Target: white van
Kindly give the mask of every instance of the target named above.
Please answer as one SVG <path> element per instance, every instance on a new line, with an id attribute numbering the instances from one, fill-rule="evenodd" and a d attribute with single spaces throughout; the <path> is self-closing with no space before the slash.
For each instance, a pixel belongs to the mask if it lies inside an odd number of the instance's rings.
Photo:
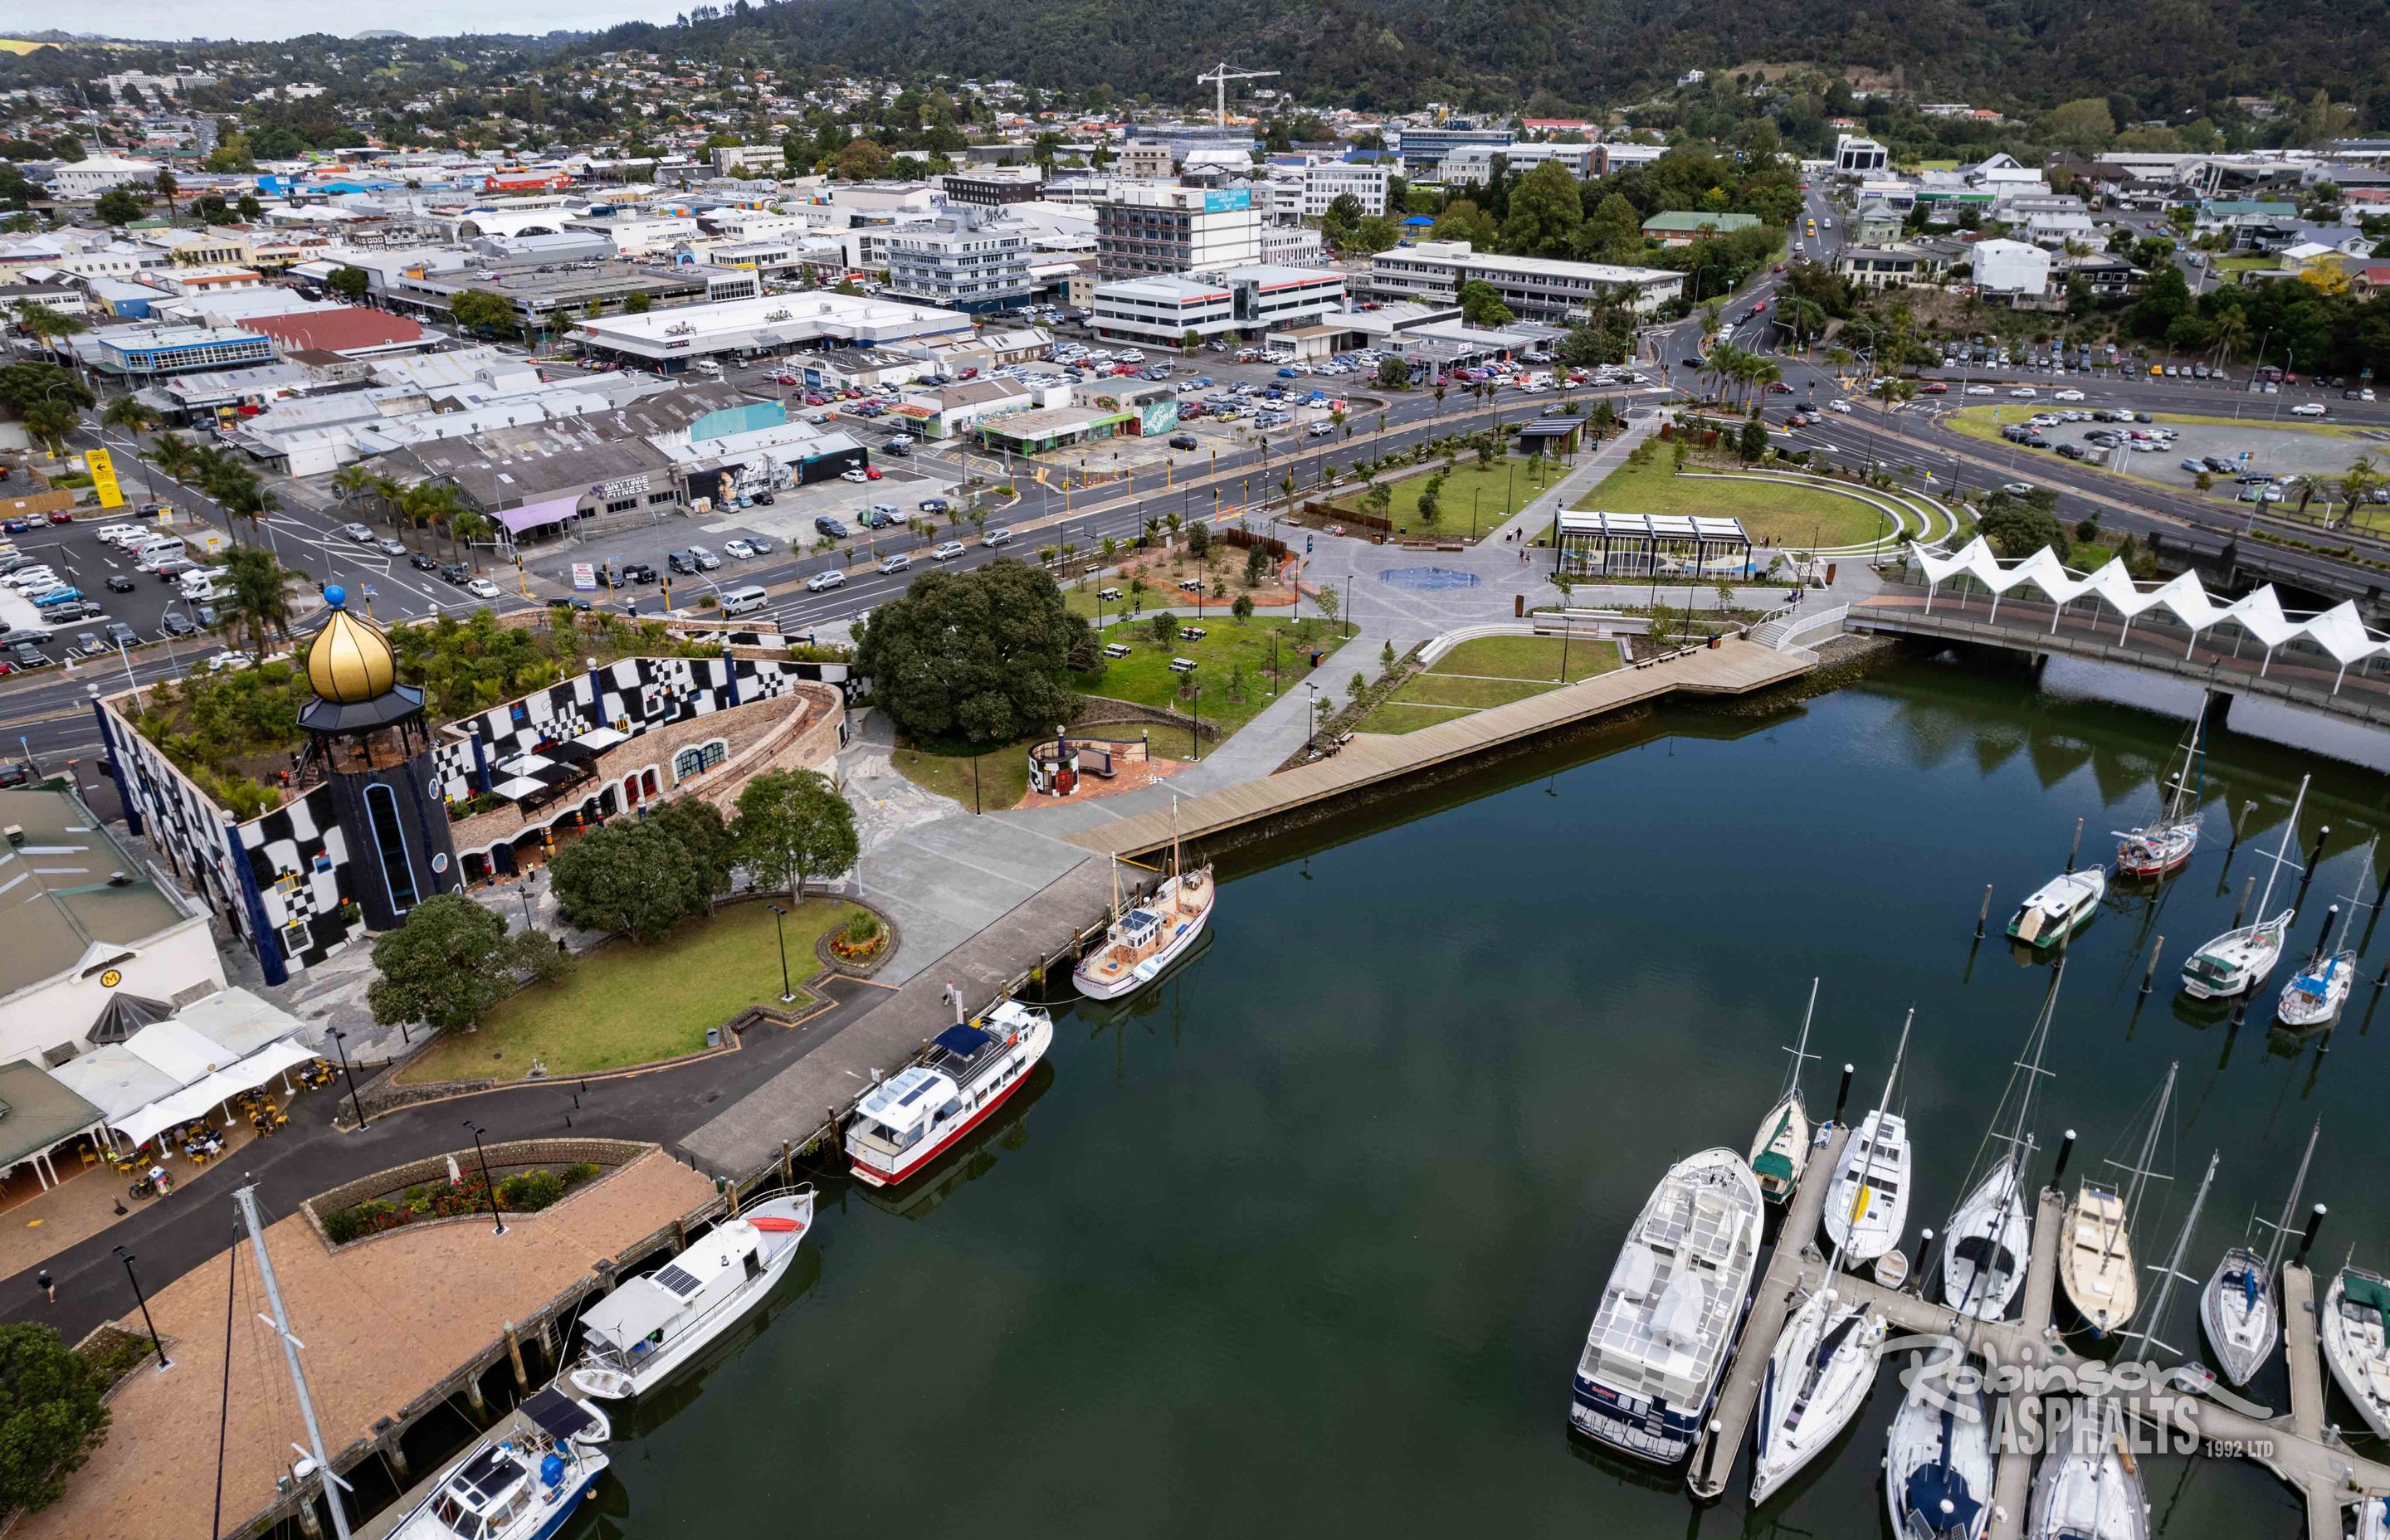
<path id="1" fill-rule="evenodd" d="M 751 584 L 726 590 L 721 594 L 720 611 L 726 616 L 741 615 L 764 609 L 768 604 L 768 594 L 763 586 Z"/>
<path id="2" fill-rule="evenodd" d="M 215 568 L 199 568 L 183 573 L 178 580 L 178 589 L 182 599 L 192 602 L 212 602 L 224 597 L 225 591 L 221 587 L 222 572 Z"/>
<path id="3" fill-rule="evenodd" d="M 187 557 L 187 547 L 185 541 L 179 537 L 169 535 L 153 536 L 132 548 L 136 566 L 152 571 L 163 560 Z"/>

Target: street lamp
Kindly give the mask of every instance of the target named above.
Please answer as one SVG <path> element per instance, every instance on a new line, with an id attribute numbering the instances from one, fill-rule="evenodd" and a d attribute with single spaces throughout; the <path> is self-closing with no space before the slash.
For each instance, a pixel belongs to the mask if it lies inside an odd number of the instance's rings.
<path id="1" fill-rule="evenodd" d="M 1317 699 L 1317 684 L 1306 679 L 1305 687 L 1311 692 L 1312 699 L 1306 712 L 1306 751 L 1316 752 L 1316 727 L 1318 704 Z"/>
<path id="2" fill-rule="evenodd" d="M 495 1235 L 502 1236 L 508 1232 L 498 1209 L 495 1185 L 490 1173 L 482 1142 L 483 1127 L 469 1118 L 462 1123 L 472 1134 L 494 1220 Z"/>
<path id="3" fill-rule="evenodd" d="M 533 916 L 531 900 L 539 869 L 535 866 L 524 873 L 517 892 L 522 907 L 525 931 L 529 931 L 533 927 Z"/>
<path id="4" fill-rule="evenodd" d="M 345 1038 L 348 1033 L 343 1029 L 335 1028 L 330 1031 L 342 1069 L 344 1080 L 352 1095 L 353 1109 L 356 1113 L 359 1130 L 363 1131 L 368 1124 L 356 1091 L 352 1069 L 345 1053 Z"/>
<path id="5" fill-rule="evenodd" d="M 134 1267 L 135 1256 L 124 1246 L 119 1245 L 112 1248 L 113 1252 L 122 1264 L 134 1291 L 159 1361 L 158 1367 L 161 1372 L 173 1367 L 163 1350 L 162 1340 L 157 1332 Z"/>
<path id="6" fill-rule="evenodd" d="M 791 1003 L 796 999 L 790 982 L 786 953 L 783 922 L 788 911 L 778 904 L 768 905 L 775 917 L 776 935 L 778 939 L 780 960 L 783 978 L 783 992 L 780 997 L 782 1004 Z"/>
<path id="7" fill-rule="evenodd" d="M 1200 685 L 1190 686 L 1192 693 L 1190 707 L 1190 760 L 1200 760 Z"/>

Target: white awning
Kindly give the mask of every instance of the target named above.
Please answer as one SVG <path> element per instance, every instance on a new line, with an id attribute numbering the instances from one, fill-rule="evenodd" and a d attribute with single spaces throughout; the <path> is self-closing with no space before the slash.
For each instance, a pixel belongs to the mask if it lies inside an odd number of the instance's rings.
<path id="1" fill-rule="evenodd" d="M 52 1076 L 100 1109 L 109 1121 L 176 1093 L 180 1083 L 121 1045 L 105 1045 L 52 1069 Z"/>
<path id="2" fill-rule="evenodd" d="M 648 1276 L 628 1279 L 609 1295 L 585 1311 L 581 1320 L 591 1336 L 625 1350 L 678 1316 L 683 1307 L 682 1300 Z"/>
<path id="3" fill-rule="evenodd" d="M 231 1058 L 251 1054 L 300 1030 L 303 1023 L 297 1018 L 248 990 L 231 986 L 183 1007 L 172 1019 L 177 1025 L 188 1028 L 222 1046 Z"/>
<path id="4" fill-rule="evenodd" d="M 136 1144 L 145 1142 L 166 1129 L 204 1117 L 242 1092 L 261 1086 L 285 1070 L 315 1059 L 315 1053 L 288 1037 L 267 1046 L 166 1097 L 109 1119 L 110 1125 Z"/>
<path id="5" fill-rule="evenodd" d="M 179 1085 L 190 1085 L 239 1056 L 175 1020 L 150 1024 L 127 1039 L 124 1047 L 173 1078 Z"/>

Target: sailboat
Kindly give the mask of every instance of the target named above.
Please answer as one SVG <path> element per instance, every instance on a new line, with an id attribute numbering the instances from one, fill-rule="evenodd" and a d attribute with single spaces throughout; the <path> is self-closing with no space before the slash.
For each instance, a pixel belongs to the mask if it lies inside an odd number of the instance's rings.
<path id="1" fill-rule="evenodd" d="M 1831 1283 L 1801 1303 L 1789 1317 L 1771 1354 L 1761 1390 L 1752 1486 L 1752 1502 L 1762 1503 L 1841 1433 L 1870 1394 L 1887 1332 L 1886 1316 L 1859 1303 L 1844 1303 Z M 1838 1270 L 1829 1266 L 1830 1281 Z"/>
<path id="2" fill-rule="evenodd" d="M 2376 1436 L 2390 1440 L 2390 1277 L 2349 1264 L 2334 1280 L 2322 1305 L 2320 1332 L 2327 1359 L 2338 1382 Z"/>
<path id="3" fill-rule="evenodd" d="M 2356 885 L 2345 901 L 2347 905 L 2339 936 L 2327 950 L 2319 934 L 2316 952 L 2284 987 L 2277 1006 L 2277 1020 L 2281 1025 L 2297 1030 L 2327 1025 L 2336 1021 L 2349 996 L 2358 962 L 2357 952 L 2348 946 L 2348 937 L 2359 907 L 2370 907 L 2360 898 L 2371 875 L 2374 843 L 2369 843 Z"/>
<path id="4" fill-rule="evenodd" d="M 1080 994 L 1102 1001 L 1128 994 L 1155 980 L 1195 943 L 1208 923 L 1216 893 L 1210 865 L 1189 871 L 1182 866 L 1175 797 L 1172 802 L 1171 871 L 1146 900 L 1124 914 L 1120 906 L 1118 857 L 1113 858 L 1113 918 L 1103 942 L 1086 955 L 1073 969 L 1073 980 Z"/>
<path id="5" fill-rule="evenodd" d="M 1792 1061 L 1781 1097 L 1760 1124 L 1749 1159 L 1766 1201 L 1779 1204 L 1791 1198 L 1801 1177 L 1812 1138 L 1813 1127 L 1799 1084 L 1804 1061 L 1813 1057 L 1805 1052 L 1819 982 L 1815 977 L 1798 1043 L 1792 1050 Z"/>
<path id="6" fill-rule="evenodd" d="M 2138 1305 L 2139 1287 L 2128 1238 L 2180 1066 L 2170 1064 L 2137 1161 L 2127 1173 L 2122 1190 L 2085 1178 L 2064 1213 L 2065 1229 L 2059 1254 L 2060 1279 L 2071 1303 L 2097 1336 L 2104 1336 L 2128 1321 Z"/>
<path id="7" fill-rule="evenodd" d="M 2159 879 L 2182 866 L 2191 857 L 2202 834 L 2204 816 L 2198 809 L 2204 786 L 2204 750 L 2201 743 L 2206 704 L 2204 699 L 2180 749 L 2182 766 L 2163 783 L 2160 814 L 2152 823 L 2133 829 L 2117 831 L 2117 876 L 2121 879 Z"/>
<path id="8" fill-rule="evenodd" d="M 1913 1020 L 1913 1008 L 1906 1019 L 1882 1100 L 1850 1135 L 1824 1206 L 1824 1222 L 1831 1239 L 1849 1263 L 1865 1264 L 1883 1256 L 1899 1244 L 1908 1207 L 1911 1156 L 1904 1118 L 1889 1110 Z"/>
<path id="9" fill-rule="evenodd" d="M 1975 1377 L 1946 1372 L 1930 1380 L 1937 1388 L 1930 1394 L 1915 1389 L 1904 1396 L 1891 1428 L 1887 1447 L 1885 1489 L 1894 1534 L 1901 1540 L 1982 1540 L 1989 1520 L 1994 1461 L 1984 1394 Z"/>
<path id="10" fill-rule="evenodd" d="M 2235 1386 L 2245 1385 L 2264 1364 L 2279 1340 L 2281 1315 L 2276 1282 L 2276 1270 L 2319 1136 L 2320 1119 L 2315 1123 L 2272 1238 L 2262 1256 L 2245 1244 L 2228 1249 L 2206 1283 L 2201 1300 L 2201 1319 L 2226 1378 Z"/>
<path id="11" fill-rule="evenodd" d="M 2223 933 L 2198 949 L 2183 968 L 2183 990 L 2196 999 L 2235 996 L 2253 989 L 2269 973 L 2279 957 L 2296 911 L 2289 908 L 2268 917 L 2270 895 L 2283 865 L 2298 867 L 2287 858 L 2297 836 L 2297 823 L 2309 780 L 2304 776 L 2256 908 L 2258 921 Z"/>
<path id="12" fill-rule="evenodd" d="M 2088 1449 L 2072 1447 L 2046 1455 L 2033 1491 L 2026 1534 L 2034 1540 L 2145 1540 L 2149 1533 L 2149 1508 L 2138 1469 L 2119 1430 L 2107 1419 L 2122 1415 L 2102 1401 L 2099 1444 Z"/>
<path id="13" fill-rule="evenodd" d="M 2029 1197 L 2025 1170 L 2034 1148 L 2028 1126 L 2034 1090 L 2042 1074 L 2041 1062 L 2066 961 L 2062 955 L 2025 1046 L 2026 1057 L 2018 1060 L 1987 1138 L 2006 1144 L 2005 1151 L 1961 1203 L 1947 1226 L 1947 1241 L 1943 1255 L 1944 1301 L 1962 1314 L 1985 1320 L 2001 1320 L 2022 1282 L 2030 1244 Z M 2014 1098 L 2015 1117 L 2006 1135 L 2000 1132 L 1999 1113 Z"/>

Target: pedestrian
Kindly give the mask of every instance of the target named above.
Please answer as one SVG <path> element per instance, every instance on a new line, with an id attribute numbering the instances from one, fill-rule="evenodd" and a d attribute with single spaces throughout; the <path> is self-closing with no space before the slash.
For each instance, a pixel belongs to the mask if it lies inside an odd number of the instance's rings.
<path id="1" fill-rule="evenodd" d="M 36 1286 L 45 1292 L 48 1303 L 56 1304 L 56 1284 L 53 1277 L 45 1267 L 36 1272 Z"/>

